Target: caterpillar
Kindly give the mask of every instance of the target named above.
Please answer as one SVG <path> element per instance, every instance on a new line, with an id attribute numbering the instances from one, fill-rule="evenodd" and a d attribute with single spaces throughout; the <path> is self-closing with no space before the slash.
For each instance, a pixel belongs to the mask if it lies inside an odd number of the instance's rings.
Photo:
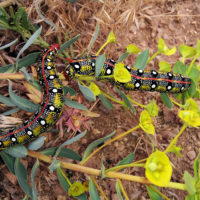
<path id="1" fill-rule="evenodd" d="M 61 81 L 59 79 L 56 71 L 54 62 L 56 53 L 59 48 L 59 44 L 53 44 L 49 49 L 44 51 L 41 55 L 39 59 L 39 66 L 37 70 L 39 81 L 43 89 L 43 101 L 39 109 L 31 118 L 8 132 L 4 134 L 0 135 L 0 150 L 5 149 L 11 146 L 18 144 L 23 144 L 45 132 L 50 127 L 55 124 L 62 112 L 64 103 L 63 88 Z"/>
<path id="2" fill-rule="evenodd" d="M 184 92 L 189 89 L 191 83 L 190 79 L 181 75 L 175 74 L 169 73 L 171 72 L 165 73 L 166 72 L 161 73 L 154 70 L 149 71 L 145 71 L 141 69 L 134 69 L 127 65 L 124 67 L 129 71 L 131 75 L 131 81 L 124 83 L 116 82 L 113 78 L 109 78 L 113 73 L 116 62 L 111 59 L 106 59 L 100 74 L 98 78 L 102 79 L 101 77 L 108 80 L 112 83 L 127 90 L 134 90 L 155 91 L 160 92 L 179 93 Z M 96 56 L 92 56 L 89 58 L 71 59 L 67 58 L 70 63 L 65 69 L 64 74 L 67 79 L 71 78 L 75 78 L 81 76 L 89 75 L 90 76 L 94 76 L 95 72 L 96 60 Z M 108 76 L 108 78 L 105 77 Z"/>

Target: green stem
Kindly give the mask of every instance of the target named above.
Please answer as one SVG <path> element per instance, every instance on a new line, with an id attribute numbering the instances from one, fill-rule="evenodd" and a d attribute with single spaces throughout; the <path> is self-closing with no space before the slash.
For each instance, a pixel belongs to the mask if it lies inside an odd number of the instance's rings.
<path id="1" fill-rule="evenodd" d="M 160 52 L 158 51 L 154 53 L 151 58 L 148 59 L 147 64 L 153 60 L 159 53 L 160 55 Z"/>
<path id="2" fill-rule="evenodd" d="M 101 92 L 102 94 L 109 99 L 119 104 L 123 105 L 123 101 L 120 101 L 115 99 L 102 91 Z"/>
<path id="3" fill-rule="evenodd" d="M 180 104 L 171 98 L 170 99 L 173 103 L 181 108 L 183 108 L 183 106 L 184 105 Z"/>
<path id="4" fill-rule="evenodd" d="M 146 106 L 137 102 L 131 98 L 127 96 L 127 97 L 129 100 L 130 101 L 135 104 L 141 107 L 145 108 Z"/>
<path id="5" fill-rule="evenodd" d="M 187 74 L 189 74 L 191 70 L 193 65 L 196 60 L 200 55 L 200 53 L 197 53 L 190 64 L 188 70 L 187 69 Z"/>
<path id="6" fill-rule="evenodd" d="M 97 57 L 102 50 L 109 42 L 106 41 L 101 47 L 96 54 Z"/>
<path id="7" fill-rule="evenodd" d="M 184 124 L 179 132 L 176 136 L 171 142 L 167 148 L 164 152 L 166 153 L 170 152 L 171 147 L 175 144 L 176 144 L 176 143 L 178 139 L 186 128 L 188 127 L 186 126 L 188 125 Z"/>

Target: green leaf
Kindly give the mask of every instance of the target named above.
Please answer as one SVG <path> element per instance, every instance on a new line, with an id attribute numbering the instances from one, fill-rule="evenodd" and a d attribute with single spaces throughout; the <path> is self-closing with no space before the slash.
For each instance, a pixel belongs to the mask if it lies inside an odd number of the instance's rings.
<path id="1" fill-rule="evenodd" d="M 134 64 L 134 68 L 140 69 L 144 69 L 147 63 L 149 55 L 149 50 L 148 49 L 142 52 L 138 55 Z"/>
<path id="2" fill-rule="evenodd" d="M 27 171 L 24 166 L 20 161 L 19 158 L 16 158 L 15 163 L 14 170 L 15 168 L 15 174 L 18 180 L 18 182 L 22 190 L 31 198 L 32 198 L 32 191 L 28 183 L 27 178 Z"/>
<path id="3" fill-rule="evenodd" d="M 148 111 L 150 115 L 154 117 L 158 115 L 158 107 L 155 100 L 153 98 L 152 101 L 147 105 L 145 107 Z"/>
<path id="4" fill-rule="evenodd" d="M 128 53 L 133 54 L 138 54 L 140 51 L 140 49 L 136 46 L 132 44 L 129 44 L 126 48 Z"/>
<path id="5" fill-rule="evenodd" d="M 135 156 L 134 153 L 129 153 L 131 154 L 127 154 L 129 155 L 127 156 L 116 165 L 118 166 L 127 164 L 131 164 L 129 163 L 133 162 Z"/>
<path id="6" fill-rule="evenodd" d="M 64 95 L 67 95 L 65 94 L 70 93 L 70 96 L 74 96 L 78 93 L 71 88 L 66 86 L 63 87 L 64 91 Z"/>
<path id="7" fill-rule="evenodd" d="M 103 163 L 103 160 L 101 160 L 101 179 L 104 179 L 105 177 L 105 167 Z"/>
<path id="8" fill-rule="evenodd" d="M 200 40 L 197 40 L 196 49 L 197 53 L 200 53 Z"/>
<path id="9" fill-rule="evenodd" d="M 58 160 L 54 157 L 51 164 L 50 163 L 49 169 L 52 174 L 53 172 L 54 171 L 60 168 L 61 164 L 59 160 Z"/>
<path id="10" fill-rule="evenodd" d="M 27 16 L 27 14 L 24 8 L 23 7 L 22 18 L 22 26 L 28 31 L 30 30 L 28 29 L 33 30 L 31 27 L 31 25 L 29 23 Z"/>
<path id="11" fill-rule="evenodd" d="M 191 195 L 193 195 L 197 192 L 195 186 L 195 179 L 186 171 L 184 171 L 184 176 L 183 176 L 187 189 L 188 193 Z"/>
<path id="12" fill-rule="evenodd" d="M 119 59 L 118 59 L 116 63 L 122 62 L 125 58 L 126 60 L 126 58 L 129 54 L 129 52 L 125 52 L 125 53 L 121 55 Z"/>
<path id="13" fill-rule="evenodd" d="M 14 108 L 10 110 L 5 112 L 1 113 L 1 115 L 7 116 L 15 113 L 19 111 L 21 109 L 17 108 Z"/>
<path id="14" fill-rule="evenodd" d="M 124 101 L 126 106 L 128 107 L 132 110 L 135 115 L 136 113 L 136 111 L 128 99 L 125 94 L 116 87 L 115 88 L 115 89 L 121 96 Z"/>
<path id="15" fill-rule="evenodd" d="M 79 33 L 78 35 L 74 37 L 70 40 L 66 42 L 61 46 L 59 51 L 57 52 L 60 53 L 66 49 L 71 45 L 77 40 L 79 39 L 80 35 Z"/>
<path id="16" fill-rule="evenodd" d="M 171 109 L 173 106 L 173 105 L 170 99 L 166 93 L 161 93 L 160 95 L 163 102 L 167 107 Z"/>
<path id="17" fill-rule="evenodd" d="M 188 46 L 184 44 L 183 44 L 178 47 L 178 48 L 183 58 L 189 58 L 193 57 L 196 53 L 196 52 L 195 48 Z"/>
<path id="18" fill-rule="evenodd" d="M 191 98 L 196 92 L 196 86 L 194 81 L 192 80 L 191 79 L 191 84 L 189 89 L 188 92 Z"/>
<path id="19" fill-rule="evenodd" d="M 174 73 L 179 74 L 186 75 L 187 70 L 187 66 L 182 63 L 182 62 L 179 61 L 175 63 L 173 71 Z"/>
<path id="20" fill-rule="evenodd" d="M 81 182 L 77 181 L 75 182 L 71 185 L 70 186 L 69 190 L 68 191 L 68 195 L 74 197 L 75 197 L 79 196 L 85 192 L 84 187 Z"/>
<path id="21" fill-rule="evenodd" d="M 39 108 L 40 107 L 36 104 L 35 104 L 32 102 L 19 96 L 14 93 L 13 94 L 12 87 L 12 83 L 13 82 L 9 81 L 9 92 L 10 98 L 12 102 L 13 103 L 18 107 L 23 110 L 28 111 L 26 112 L 31 112 L 35 113 Z"/>
<path id="22" fill-rule="evenodd" d="M 119 198 L 119 200 L 123 200 L 123 198 L 121 193 L 121 189 L 119 184 L 117 180 L 115 187 L 116 187 L 117 194 Z"/>
<path id="23" fill-rule="evenodd" d="M 24 146 L 19 144 L 20 145 L 14 146 L 4 150 L 4 152 L 5 152 L 10 155 L 14 157 L 19 158 L 26 157 L 27 155 L 27 150 Z"/>
<path id="24" fill-rule="evenodd" d="M 92 47 L 94 43 L 95 42 L 98 35 L 99 29 L 99 25 L 97 22 L 95 33 L 90 44 L 90 46 L 89 46 L 87 55 L 89 55 Z"/>
<path id="25" fill-rule="evenodd" d="M 9 155 L 6 153 L 4 152 L 6 151 L 1 151 L 0 154 L 1 157 L 11 173 L 15 174 L 14 168 L 15 158 L 14 157 Z"/>
<path id="26" fill-rule="evenodd" d="M 0 95 L 0 102 L 10 107 L 15 106 L 14 102 L 13 104 L 11 100 L 11 99 L 2 95 Z"/>
<path id="27" fill-rule="evenodd" d="M 159 64 L 159 71 L 162 72 L 169 72 L 171 70 L 171 66 L 168 62 L 162 61 L 160 61 Z"/>
<path id="28" fill-rule="evenodd" d="M 114 135 L 115 135 L 115 131 L 113 131 L 113 132 L 105 137 L 98 139 L 91 143 L 86 149 L 83 156 L 82 161 L 86 159 L 94 148 L 98 146 L 100 144 L 104 142 L 110 138 Z"/>
<path id="29" fill-rule="evenodd" d="M 194 81 L 195 85 L 198 85 L 199 78 L 200 74 L 199 70 L 196 68 L 197 67 L 193 65 L 193 66 L 190 71 L 188 75 L 188 77 L 192 79 Z"/>
<path id="30" fill-rule="evenodd" d="M 85 98 L 89 101 L 96 101 L 96 97 L 90 88 L 85 86 L 81 85 L 79 81 L 78 80 L 78 85 L 80 90 Z"/>
<path id="31" fill-rule="evenodd" d="M 39 166 L 39 162 L 38 159 L 37 159 L 31 171 L 31 176 L 32 190 L 32 194 L 33 200 L 37 200 L 37 193 L 36 189 L 34 185 L 34 180 L 36 172 Z"/>
<path id="32" fill-rule="evenodd" d="M 95 76 L 97 78 L 101 72 L 102 69 L 104 65 L 104 63 L 106 59 L 105 54 L 103 54 L 99 56 L 96 58 Z"/>
<path id="33" fill-rule="evenodd" d="M 42 25 L 29 39 L 23 47 L 19 52 L 16 58 L 16 70 L 18 70 L 18 63 L 20 55 L 31 45 L 32 45 L 39 36 L 42 30 Z"/>
<path id="34" fill-rule="evenodd" d="M 101 101 L 105 107 L 109 109 L 113 109 L 113 105 L 112 104 L 103 94 L 99 94 L 98 96 Z"/>
<path id="35" fill-rule="evenodd" d="M 95 185 L 91 178 L 89 180 L 89 190 L 90 198 L 93 200 L 100 200 L 100 197 L 99 196 Z"/>
<path id="36" fill-rule="evenodd" d="M 151 200 L 162 200 L 163 199 L 161 195 L 151 188 L 154 187 L 157 191 L 158 189 L 158 188 L 152 185 L 153 186 L 150 186 L 146 185 L 147 191 L 149 196 Z"/>
<path id="37" fill-rule="evenodd" d="M 80 155 L 77 154 L 77 153 L 70 149 L 66 148 L 63 147 L 59 153 L 58 156 L 63 157 L 64 157 L 75 160 L 80 161 L 82 160 L 80 159 L 82 159 Z M 58 148 L 56 147 L 53 147 L 46 149 L 40 152 L 41 153 L 46 155 L 49 156 L 49 155 L 54 156 Z"/>
<path id="38" fill-rule="evenodd" d="M 58 167 L 57 172 L 58 179 L 61 185 L 66 192 L 68 192 L 68 190 L 70 186 L 68 182 L 63 175 L 64 174 L 61 168 L 59 168 Z"/>
<path id="39" fill-rule="evenodd" d="M 200 165 L 200 153 L 199 153 L 194 162 L 193 166 L 194 170 L 194 175 L 196 183 L 198 179 L 199 181 L 200 177 L 200 173 L 199 175 L 200 170 L 199 172 L 200 167 L 199 169 Z"/>
<path id="40" fill-rule="evenodd" d="M 87 111 L 88 109 L 83 105 L 75 101 L 73 101 L 70 99 L 65 97 L 65 102 L 64 102 L 68 107 L 75 108 L 81 110 Z"/>
<path id="41" fill-rule="evenodd" d="M 29 143 L 27 148 L 30 150 L 35 150 L 33 151 L 37 150 L 42 147 L 46 138 L 47 137 L 42 136 L 36 139 L 30 143 Z"/>
<path id="42" fill-rule="evenodd" d="M 26 67 L 31 65 L 35 63 L 37 61 L 38 57 L 40 54 L 40 52 L 35 52 L 30 54 L 29 54 L 21 59 L 19 60 L 18 65 L 18 69 L 21 69 L 22 67 Z M 4 66 L 0 68 L 0 73 L 9 73 L 14 72 L 14 64 L 10 64 L 5 66 Z"/>
<path id="43" fill-rule="evenodd" d="M 9 47 L 18 42 L 18 38 L 9 43 L 5 45 L 0 47 L 0 50 L 2 50 Z"/>

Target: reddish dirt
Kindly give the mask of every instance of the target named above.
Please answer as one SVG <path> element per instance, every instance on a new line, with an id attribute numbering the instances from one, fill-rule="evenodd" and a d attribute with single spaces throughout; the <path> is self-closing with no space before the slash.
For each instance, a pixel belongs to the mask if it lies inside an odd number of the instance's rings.
<path id="1" fill-rule="evenodd" d="M 196 42 L 199 38 L 200 20 L 199 22 L 200 10 L 200 4 L 199 0 L 165 0 L 158 0 L 153 2 L 139 0 L 134 3 L 131 1 L 105 1 L 105 3 L 97 2 L 92 2 L 86 3 L 82 0 L 74 4 L 65 3 L 70 19 L 68 24 L 71 29 L 72 36 L 80 32 L 81 36 L 74 49 L 74 55 L 78 56 L 86 49 L 95 29 L 96 19 L 100 22 L 100 33 L 94 48 L 92 49 L 94 54 L 105 41 L 110 30 L 113 29 L 117 39 L 118 43 L 109 45 L 106 49 L 106 55 L 111 58 L 116 59 L 124 52 L 127 45 L 133 43 L 143 50 L 150 48 L 150 56 L 156 51 L 158 39 L 163 38 L 170 47 L 177 46 L 183 43 L 190 46 L 195 46 Z M 97 118 L 90 118 L 87 123 L 90 129 L 85 137 L 78 142 L 73 144 L 68 147 L 82 155 L 89 144 L 96 139 L 103 137 L 116 130 L 118 134 L 128 130 L 138 124 L 139 120 L 139 115 L 142 109 L 136 106 L 137 115 L 133 115 L 117 104 L 114 110 L 110 111 L 106 109 L 98 102 L 92 111 L 101 115 Z M 135 152 L 135 160 L 139 160 L 147 157 L 152 152 L 152 148 L 148 138 L 143 131 L 139 130 L 132 133 L 120 140 L 115 142 L 102 150 L 86 163 L 87 166 L 100 169 L 102 159 L 105 167 L 109 168 L 115 165 L 122 159 L 130 153 Z M 178 109 L 175 105 L 172 110 L 163 105 L 159 93 L 155 93 L 136 91 L 138 92 L 129 92 L 133 99 L 145 105 L 149 103 L 153 97 L 159 107 L 159 113 L 154 122 L 156 130 L 156 135 L 152 139 L 159 150 L 164 150 L 170 142 L 171 138 L 176 136 L 182 126 L 182 122 L 177 115 Z M 183 176 L 185 169 L 193 175 L 193 164 L 195 157 L 198 153 L 200 145 L 200 134 L 198 129 L 191 128 L 187 128 L 177 142 L 182 148 L 182 157 L 180 158 L 172 154 L 169 155 L 170 159 L 174 166 L 173 171 L 172 181 L 177 182 L 183 182 Z M 55 173 L 49 173 L 47 163 L 41 163 L 35 182 L 40 200 L 69 199 L 74 199 L 67 196 L 65 192 L 59 184 Z M 8 170 L 5 165 L 2 164 L 0 174 L 1 179 L 0 188 L 0 199 L 22 199 L 24 194 L 18 185 L 16 180 Z M 149 199 L 144 185 L 127 181 L 122 181 L 130 199 Z M 103 180 L 97 179 L 108 198 L 113 200 L 117 200 L 114 180 Z M 165 56 L 159 56 L 147 66 L 147 69 L 158 69 L 158 61 L 164 60 L 173 65 L 180 57 L 178 52 L 173 56 L 169 57 Z M 67 140 L 71 134 L 64 134 L 63 138 L 50 133 L 45 135 L 48 139 L 44 147 L 48 147 L 58 145 Z M 161 191 L 171 199 L 183 200 L 187 193 L 179 190 L 169 189 L 161 189 Z M 144 171 L 141 167 L 140 168 L 127 169 L 123 172 L 133 175 L 137 175 L 144 176 Z M 74 181 L 78 180 L 83 181 L 88 180 L 88 176 L 80 173 L 74 173 L 71 179 Z M 35 161 L 31 157 L 23 161 L 29 172 Z M 29 12 L 29 16 L 33 21 L 35 15 L 28 9 L 30 2 L 25 4 L 26 7 Z M 136 56 L 129 56 L 125 62 L 133 64 Z M 43 5 L 43 13 L 48 13 L 48 5 Z M 124 21 L 128 14 L 128 8 L 132 12 L 127 22 Z M 64 32 L 66 31 L 65 23 L 60 29 Z M 11 33 L 9 37 L 11 42 L 15 34 Z M 45 38 L 50 44 L 50 40 L 46 34 Z M 78 87 L 73 83 L 69 83 L 74 88 Z M 134 5 L 136 9 L 134 18 Z M 45 23 L 44 30 L 47 30 Z M 62 7 L 62 3 L 57 4 Z"/>

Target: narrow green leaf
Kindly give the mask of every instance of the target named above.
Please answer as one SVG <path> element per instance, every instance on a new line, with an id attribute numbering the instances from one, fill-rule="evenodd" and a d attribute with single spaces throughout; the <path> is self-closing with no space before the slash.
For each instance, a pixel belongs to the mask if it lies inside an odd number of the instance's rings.
<path id="1" fill-rule="evenodd" d="M 16 58 L 16 68 L 18 71 L 18 63 L 20 55 L 32 44 L 33 44 L 36 39 L 37 39 L 40 34 L 42 30 L 42 25 L 29 39 L 23 47 L 19 52 Z"/>
<path id="2" fill-rule="evenodd" d="M 75 101 L 73 101 L 70 99 L 65 97 L 65 104 L 69 107 L 78 109 L 86 111 L 88 110 L 85 106 Z"/>
<path id="3" fill-rule="evenodd" d="M 38 2 L 35 0 L 34 1 L 34 3 L 37 14 L 40 16 L 41 20 L 45 22 L 53 28 L 54 31 L 56 29 L 56 25 L 52 22 L 49 20 L 46 19 L 48 18 L 44 16 L 40 11 L 39 7 L 38 6 Z"/>
<path id="4" fill-rule="evenodd" d="M 14 93 L 13 94 L 12 87 L 12 83 L 13 82 L 9 81 L 9 92 L 10 98 L 12 102 L 13 103 L 18 107 L 23 110 L 28 111 L 26 112 L 31 112 L 35 113 L 39 108 L 39 105 L 35 104 L 32 102 L 19 96 Z"/>
<path id="5" fill-rule="evenodd" d="M 80 90 L 85 98 L 89 101 L 96 101 L 96 97 L 90 88 L 85 86 L 81 85 L 79 81 L 78 80 L 78 85 Z"/>
<path id="6" fill-rule="evenodd" d="M 20 71 L 22 71 L 24 75 L 26 81 L 27 80 L 29 82 L 34 79 L 33 78 L 28 72 L 27 72 L 25 67 L 21 68 Z"/>
<path id="7" fill-rule="evenodd" d="M 99 94 L 98 96 L 101 101 L 105 107 L 109 109 L 113 109 L 113 105 L 112 104 L 103 94 Z"/>
<path id="8" fill-rule="evenodd" d="M 153 187 L 158 190 L 158 188 L 154 186 L 149 187 L 151 186 L 146 185 L 146 186 L 148 193 L 149 196 L 151 200 L 162 200 L 163 199 L 162 196 L 151 188 L 152 187 Z"/>
<path id="9" fill-rule="evenodd" d="M 46 138 L 47 137 L 42 136 L 36 139 L 30 143 L 29 143 L 27 148 L 30 150 L 37 150 L 42 147 Z"/>
<path id="10" fill-rule="evenodd" d="M 101 160 L 101 179 L 104 179 L 105 177 L 105 167 L 103 163 L 103 160 Z"/>
<path id="11" fill-rule="evenodd" d="M 138 55 L 134 64 L 134 68 L 140 69 L 144 69 L 147 63 L 149 55 L 149 50 L 147 50 L 149 49 L 145 50 Z"/>
<path id="12" fill-rule="evenodd" d="M 31 28 L 31 24 L 30 26 L 27 16 L 27 14 L 24 8 L 23 7 L 24 11 L 22 13 L 22 25 L 27 31 L 32 30 L 34 30 Z"/>
<path id="13" fill-rule="evenodd" d="M 188 193 L 191 195 L 193 195 L 197 192 L 195 186 L 195 179 L 188 173 L 190 172 L 185 171 L 184 174 L 183 178 L 185 182 L 187 189 Z"/>
<path id="14" fill-rule="evenodd" d="M 24 166 L 20 161 L 19 158 L 16 158 L 15 163 L 14 170 L 15 168 L 15 174 L 18 180 L 18 182 L 22 190 L 31 198 L 32 198 L 32 190 L 29 185 L 27 179 L 27 171 Z"/>
<path id="15" fill-rule="evenodd" d="M 97 78 L 101 72 L 102 69 L 104 65 L 104 63 L 106 59 L 105 54 L 103 54 L 99 56 L 96 58 L 95 76 Z"/>
<path id="16" fill-rule="evenodd" d="M 70 96 L 74 96 L 78 93 L 71 88 L 66 86 L 63 87 L 64 91 L 64 95 L 67 95 L 65 94 L 70 93 Z"/>
<path id="17" fill-rule="evenodd" d="M 14 108 L 10 110 L 5 112 L 1 113 L 1 115 L 7 116 L 17 112 L 21 109 L 18 108 Z"/>
<path id="18" fill-rule="evenodd" d="M 5 152 L 13 157 L 19 158 L 26 157 L 27 155 L 27 150 L 24 146 L 19 144 L 20 145 L 14 146 L 4 150 L 4 152 Z"/>
<path id="19" fill-rule="evenodd" d="M 127 164 L 131 164 L 129 163 L 133 162 L 135 156 L 134 153 L 131 153 L 127 156 L 116 165 L 118 166 Z"/>
<path id="20" fill-rule="evenodd" d="M 59 160 L 58 160 L 54 157 L 51 164 L 50 163 L 49 169 L 52 174 L 53 172 L 54 171 L 60 168 L 61 164 Z"/>
<path id="21" fill-rule="evenodd" d="M 38 159 L 37 159 L 31 171 L 31 176 L 32 190 L 32 194 L 33 200 L 37 200 L 37 192 L 34 184 L 34 180 L 36 172 L 39 166 L 39 162 Z"/>
<path id="22" fill-rule="evenodd" d="M 193 65 L 193 66 L 190 71 L 188 75 L 188 77 L 192 79 L 195 83 L 195 85 L 198 85 L 199 81 L 198 83 L 199 79 L 200 73 L 198 69 L 197 70 L 196 66 Z"/>
<path id="23" fill-rule="evenodd" d="M 200 165 L 200 153 L 199 153 L 195 160 L 193 165 L 194 171 L 194 173 L 195 181 L 199 180 L 200 176 L 199 178 L 199 174 L 200 170 L 199 172 L 200 167 L 199 169 Z"/>
<path id="24" fill-rule="evenodd" d="M 70 186 L 68 182 L 63 175 L 64 172 L 63 171 L 60 167 L 59 169 L 58 167 L 57 172 L 58 179 L 61 185 L 66 192 L 68 192 L 68 190 Z"/>
<path id="25" fill-rule="evenodd" d="M 163 102 L 167 107 L 171 109 L 173 106 L 173 105 L 170 99 L 166 93 L 160 93 L 161 98 Z"/>
<path id="26" fill-rule="evenodd" d="M 0 47 L 0 50 L 2 50 L 9 47 L 18 42 L 18 38 L 13 41 L 5 45 Z"/>
<path id="27" fill-rule="evenodd" d="M 10 107 L 15 106 L 14 102 L 13 104 L 11 100 L 11 99 L 2 95 L 0 95 L 0 102 Z"/>
<path id="28" fill-rule="evenodd" d="M 15 158 L 14 157 L 9 155 L 3 151 L 1 151 L 0 154 L 1 157 L 11 173 L 15 174 L 14 168 Z"/>
<path id="29" fill-rule="evenodd" d="M 97 22 L 95 33 L 93 37 L 92 42 L 90 44 L 90 46 L 89 46 L 87 55 L 89 55 L 92 47 L 94 43 L 95 42 L 98 35 L 99 29 L 99 25 Z"/>
<path id="30" fill-rule="evenodd" d="M 70 40 L 65 43 L 61 46 L 59 51 L 58 52 L 60 53 L 70 46 L 71 45 L 77 40 L 79 40 L 77 39 L 81 36 L 80 35 L 79 33 L 78 35 L 74 37 Z"/>
<path id="31" fill-rule="evenodd" d="M 119 200 L 123 200 L 123 198 L 121 193 L 121 189 L 119 184 L 117 180 L 115 187 L 116 187 L 117 194 L 119 198 Z"/>
<path id="32" fill-rule="evenodd" d="M 136 111 L 128 99 L 125 94 L 116 87 L 115 86 L 115 90 L 120 94 L 126 105 L 128 107 L 132 110 L 135 115 L 136 113 Z"/>
<path id="33" fill-rule="evenodd" d="M 62 157 L 66 157 L 67 158 L 79 161 L 81 161 L 81 159 L 82 159 L 80 155 L 73 151 L 73 150 L 66 148 L 63 147 L 59 153 L 58 156 Z M 41 153 L 46 155 L 49 156 L 49 155 L 54 156 L 58 148 L 56 147 L 53 147 L 46 149 L 40 152 Z"/>
<path id="34" fill-rule="evenodd" d="M 124 53 L 123 53 L 117 61 L 116 63 L 122 62 L 122 61 L 128 57 L 129 53 L 130 52 L 126 52 Z"/>
<path id="35" fill-rule="evenodd" d="M 86 149 L 83 156 L 82 161 L 86 159 L 94 148 L 98 146 L 100 144 L 104 142 L 110 138 L 114 135 L 115 135 L 115 131 L 113 131 L 113 132 L 105 137 L 98 139 L 91 143 Z"/>
<path id="36" fill-rule="evenodd" d="M 91 178 L 89 180 L 89 190 L 90 198 L 93 200 L 100 200 L 100 197 L 99 196 L 95 185 Z"/>

